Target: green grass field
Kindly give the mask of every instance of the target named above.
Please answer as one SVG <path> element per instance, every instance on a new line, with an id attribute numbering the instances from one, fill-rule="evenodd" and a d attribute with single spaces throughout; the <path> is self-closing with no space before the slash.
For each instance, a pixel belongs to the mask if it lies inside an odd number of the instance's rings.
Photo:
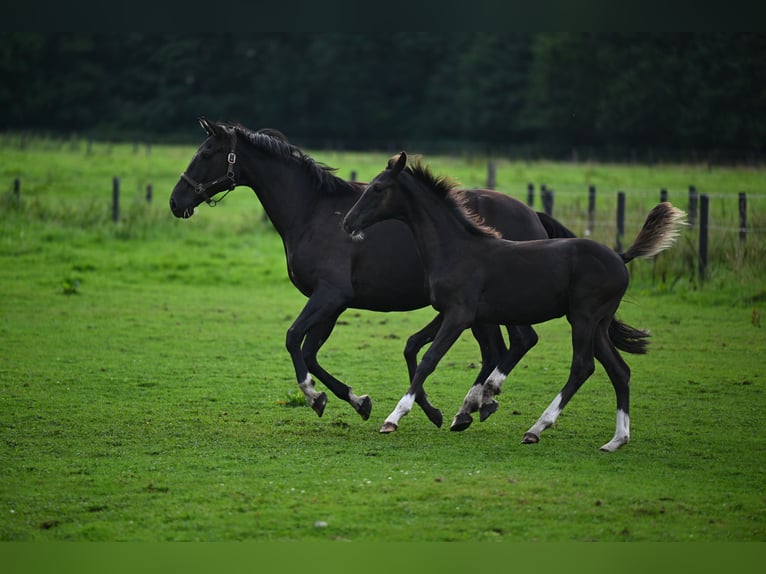
<path id="1" fill-rule="evenodd" d="M 539 326 L 540 341 L 507 380 L 497 414 L 459 434 L 436 428 L 416 408 L 393 435 L 378 434 L 380 424 L 407 388 L 402 354 L 405 338 L 433 317 L 430 308 L 407 314 L 348 310 L 319 357 L 331 372 L 374 400 L 372 417 L 366 422 L 332 395 L 323 419 L 295 400 L 297 388 L 284 343 L 285 332 L 305 301 L 287 280 L 280 239 L 262 219 L 257 199 L 245 188 L 234 192 L 216 209 L 201 208 L 188 222 L 173 219 L 166 198 L 194 151 L 193 146 L 145 149 L 97 143 L 88 155 L 84 144 L 41 142 L 21 151 L 10 138 L 0 144 L 0 174 L 10 190 L 14 177 L 22 178 L 21 203 L 6 194 L 0 212 L 0 273 L 4 294 L 0 307 L 0 541 L 338 540 L 371 541 L 766 541 L 766 458 L 763 428 L 766 338 L 761 323 L 766 287 L 763 265 L 764 171 L 683 166 L 619 166 L 498 162 L 498 186 L 524 198 L 526 179 L 558 190 L 555 215 L 579 233 L 588 184 L 599 186 L 599 220 L 613 218 L 613 191 L 626 190 L 630 215 L 640 222 L 664 186 L 684 209 L 687 184 L 712 194 L 711 266 L 704 286 L 696 278 L 696 234 L 689 230 L 674 249 L 654 262 L 632 263 L 633 283 L 620 310 L 621 319 L 653 332 L 649 355 L 626 357 L 632 369 L 631 443 L 613 455 L 597 451 L 614 431 L 614 392 L 600 367 L 537 445 L 520 445 L 521 437 L 565 382 L 571 355 L 568 324 L 562 319 Z M 450 421 L 473 379 L 479 352 L 466 333 L 426 384 L 431 398 Z M 321 153 L 316 158 L 366 180 L 382 168 L 388 154 Z M 430 161 L 437 173 L 451 173 L 467 185 L 482 185 L 487 163 L 476 158 L 439 158 Z M 744 246 L 736 240 L 736 193 L 748 191 L 752 232 Z M 121 222 L 111 223 L 111 181 L 120 176 L 123 190 Z M 147 184 L 154 185 L 155 201 L 148 206 L 142 198 Z M 603 223 L 600 238 L 612 242 L 611 223 Z"/>

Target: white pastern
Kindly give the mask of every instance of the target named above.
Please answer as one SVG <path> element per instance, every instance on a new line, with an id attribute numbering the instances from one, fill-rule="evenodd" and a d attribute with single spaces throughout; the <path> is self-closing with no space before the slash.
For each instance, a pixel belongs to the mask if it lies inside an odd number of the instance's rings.
<path id="1" fill-rule="evenodd" d="M 475 412 L 479 409 L 481 402 L 483 392 L 482 389 L 482 385 L 473 385 L 467 394 L 464 400 L 461 408 L 459 412 L 462 413 L 470 413 Z"/>
<path id="2" fill-rule="evenodd" d="M 527 431 L 534 434 L 539 437 L 544 430 L 550 427 L 554 424 L 561 412 L 561 394 L 559 393 L 549 405 L 535 424 Z"/>
<path id="3" fill-rule="evenodd" d="M 309 405 L 313 405 L 315 400 L 321 394 L 314 389 L 314 383 L 310 375 L 307 375 L 303 382 L 299 383 L 298 385 L 300 389 L 303 393 Z"/>
<path id="4" fill-rule="evenodd" d="M 503 383 L 507 376 L 507 373 L 503 373 L 496 367 L 483 384 L 483 394 L 480 405 L 485 405 L 493 402 L 495 396 L 501 394 Z"/>
<path id="5" fill-rule="evenodd" d="M 402 397 L 393 412 L 385 420 L 386 423 L 391 423 L 398 425 L 400 419 L 411 411 L 415 400 L 415 394 L 408 393 Z"/>
<path id="6" fill-rule="evenodd" d="M 616 427 L 615 434 L 612 440 L 601 447 L 601 451 L 613 452 L 629 442 L 630 428 L 630 419 L 629 414 L 619 409 L 616 416 Z"/>

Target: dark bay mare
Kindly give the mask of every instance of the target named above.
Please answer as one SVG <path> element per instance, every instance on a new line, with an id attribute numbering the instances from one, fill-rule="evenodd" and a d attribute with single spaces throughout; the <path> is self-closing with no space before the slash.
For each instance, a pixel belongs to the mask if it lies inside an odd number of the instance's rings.
<path id="1" fill-rule="evenodd" d="M 524 443 L 537 443 L 543 430 L 553 425 L 565 405 L 595 369 L 594 356 L 604 367 L 614 387 L 617 400 L 616 435 L 600 448 L 606 451 L 615 451 L 629 441 L 629 392 L 630 370 L 616 349 L 632 353 L 645 353 L 648 333 L 632 328 L 614 317 L 630 279 L 625 264 L 635 258 L 650 257 L 673 245 L 684 213 L 666 202 L 656 206 L 649 214 L 634 243 L 621 255 L 590 239 L 560 239 L 524 242 L 504 241 L 466 205 L 463 196 L 448 179 L 435 177 L 420 163 L 408 167 L 404 151 L 373 179 L 343 221 L 344 229 L 353 237 L 364 239 L 372 224 L 393 219 L 409 224 L 425 265 L 432 305 L 444 316 L 437 334 L 417 366 L 408 391 L 385 422 L 394 426 L 409 412 L 426 379 L 463 330 L 478 322 L 519 325 L 539 323 L 565 315 L 572 327 L 572 363 L 567 383 L 523 438 Z M 492 393 L 521 357 L 512 347 L 482 385 Z M 466 402 L 458 416 L 466 410 Z"/>
<path id="2" fill-rule="evenodd" d="M 207 135 L 170 195 L 170 208 L 176 217 L 189 218 L 200 203 L 216 204 L 215 195 L 242 185 L 253 189 L 283 242 L 290 280 L 309 300 L 287 332 L 286 346 L 293 363 L 299 387 L 316 413 L 321 417 L 327 401 L 326 393 L 315 391 L 311 373 L 338 397 L 350 403 L 365 420 L 369 417 L 372 403 L 368 396 L 356 396 L 351 389 L 322 368 L 317 359 L 317 352 L 330 335 L 339 317 L 347 307 L 380 311 L 409 311 L 427 306 L 429 301 L 422 261 L 418 255 L 412 234 L 406 225 L 397 221 L 388 221 L 370 230 L 367 242 L 353 243 L 341 226 L 342 218 L 361 195 L 365 186 L 335 177 L 332 169 L 316 162 L 274 130 L 253 131 L 236 124 L 216 123 L 200 118 Z M 466 193 L 466 202 L 506 236 L 518 240 L 574 236 L 571 232 L 552 218 L 536 213 L 524 204 L 504 194 L 485 190 L 474 190 Z M 479 385 L 508 349 L 497 325 L 477 325 L 472 329 L 482 352 L 482 369 L 476 380 Z M 414 376 L 418 351 L 432 340 L 441 323 L 441 316 L 437 316 L 431 323 L 408 340 L 405 352 L 410 377 Z M 511 347 L 523 354 L 536 343 L 537 337 L 531 326 L 509 328 Z M 441 425 L 442 413 L 430 404 L 424 392 L 417 401 L 434 424 Z M 482 420 L 496 409 L 496 404 L 489 400 L 482 411 Z"/>

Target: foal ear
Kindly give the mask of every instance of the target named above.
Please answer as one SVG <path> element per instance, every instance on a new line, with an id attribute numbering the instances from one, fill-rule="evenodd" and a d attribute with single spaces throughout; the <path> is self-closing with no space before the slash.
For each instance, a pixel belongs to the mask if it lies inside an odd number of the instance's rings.
<path id="1" fill-rule="evenodd" d="M 387 166 L 389 170 L 391 170 L 394 176 L 398 175 L 405 168 L 407 160 L 406 152 L 402 151 L 397 155 L 392 157 L 389 161 Z"/>
<path id="2" fill-rule="evenodd" d="M 206 117 L 202 116 L 198 118 L 198 120 L 201 126 L 206 132 L 209 136 L 213 136 L 217 134 L 216 126 L 209 121 Z"/>

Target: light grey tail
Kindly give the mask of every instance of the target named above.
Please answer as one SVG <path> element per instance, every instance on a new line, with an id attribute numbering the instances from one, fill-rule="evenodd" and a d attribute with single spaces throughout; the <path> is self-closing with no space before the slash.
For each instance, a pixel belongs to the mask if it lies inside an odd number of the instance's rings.
<path id="1" fill-rule="evenodd" d="M 632 244 L 621 256 L 625 263 L 637 258 L 648 258 L 654 256 L 672 246 L 678 236 L 680 228 L 685 224 L 686 213 L 667 202 L 659 204 L 650 211 L 641 230 Z"/>

